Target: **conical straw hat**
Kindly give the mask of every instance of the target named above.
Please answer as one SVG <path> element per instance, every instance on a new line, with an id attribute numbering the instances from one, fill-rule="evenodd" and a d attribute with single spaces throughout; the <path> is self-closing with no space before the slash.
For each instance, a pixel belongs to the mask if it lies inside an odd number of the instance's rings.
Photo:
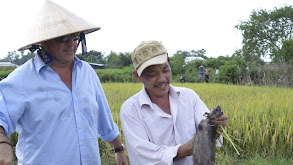
<path id="1" fill-rule="evenodd" d="M 65 35 L 77 32 L 84 32 L 85 34 L 93 32 L 99 30 L 100 28 L 90 23 L 84 19 L 77 16 L 73 13 L 66 9 L 48 0 L 46 0 L 37 19 L 36 24 L 32 30 L 29 34 L 27 41 L 25 45 L 18 49 L 19 51 L 29 49 L 32 45 L 41 43 L 42 42 L 48 40 Z"/>

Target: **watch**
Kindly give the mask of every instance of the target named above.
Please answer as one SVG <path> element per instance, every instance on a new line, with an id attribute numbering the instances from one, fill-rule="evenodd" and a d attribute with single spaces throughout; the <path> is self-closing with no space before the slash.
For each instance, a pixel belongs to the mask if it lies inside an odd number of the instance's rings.
<path id="1" fill-rule="evenodd" d="M 124 146 L 125 145 L 121 144 L 121 147 L 116 148 L 112 148 L 112 152 L 113 151 L 116 153 L 122 151 L 124 151 Z"/>

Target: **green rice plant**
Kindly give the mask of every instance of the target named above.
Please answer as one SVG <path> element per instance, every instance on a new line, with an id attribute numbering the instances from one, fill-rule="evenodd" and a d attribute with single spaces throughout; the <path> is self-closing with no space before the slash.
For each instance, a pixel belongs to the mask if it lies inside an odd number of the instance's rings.
<path id="1" fill-rule="evenodd" d="M 205 103 L 209 109 L 218 105 L 220 105 L 226 116 L 228 116 L 228 125 L 226 129 L 227 133 L 235 145 L 239 147 L 240 156 L 236 154 L 234 147 L 228 140 L 224 140 L 223 148 L 222 151 L 231 156 L 241 158 L 248 158 L 252 156 L 257 155 L 268 157 L 279 155 L 283 155 L 285 157 L 292 157 L 293 149 L 293 120 L 290 119 L 293 115 L 293 90 L 288 88 L 265 87 L 249 86 L 226 85 L 222 84 L 190 83 L 173 83 L 174 86 L 188 87 L 195 91 Z M 142 89 L 142 83 L 106 83 L 102 84 L 112 112 L 114 120 L 121 129 L 119 116 L 120 108 L 124 101 Z M 122 141 L 124 139 L 122 133 Z"/>
<path id="2" fill-rule="evenodd" d="M 217 152 L 217 156 L 219 161 L 217 164 L 256 164 L 264 162 L 264 164 L 277 162 L 277 164 L 292 164 L 293 150 L 293 89 L 285 88 L 268 87 L 244 86 L 204 83 L 173 83 L 174 86 L 178 86 L 187 87 L 195 91 L 210 109 L 220 104 L 224 113 L 228 118 L 228 124 L 226 131 L 234 145 L 240 153 L 240 157 L 236 152 L 233 145 L 228 140 L 224 140 L 223 147 L 220 149 L 221 153 Z M 121 106 L 127 99 L 141 90 L 143 86 L 142 83 L 102 83 L 103 88 L 109 104 L 115 124 L 116 122 L 121 132 L 120 136 L 123 143 L 126 143 L 121 128 L 121 124 L 119 116 Z M 115 160 L 114 155 L 109 144 L 99 140 L 101 157 L 102 164 L 114 164 Z M 14 136 L 10 139 L 15 143 L 17 141 Z M 263 157 L 267 159 L 262 160 Z"/>
<path id="3" fill-rule="evenodd" d="M 293 90 L 288 88 L 264 87 L 227 85 L 219 84 L 175 84 L 178 86 L 183 86 L 188 87 L 196 91 L 201 98 L 206 104 L 208 108 L 210 108 L 221 105 L 225 115 L 228 115 L 228 124 L 227 133 L 236 139 L 241 139 L 233 142 L 243 150 L 242 155 L 252 155 L 259 154 L 265 156 L 272 156 L 280 154 L 283 155 L 292 156 L 293 150 L 293 139 L 292 128 L 293 122 L 291 118 L 293 113 Z M 223 143 L 229 148 L 227 152 L 234 153 L 233 146 L 226 141 Z"/>
<path id="4" fill-rule="evenodd" d="M 120 114 L 120 109 L 123 103 L 129 98 L 133 95 L 138 92 L 142 89 L 142 84 L 136 83 L 103 83 L 102 85 L 112 114 L 114 122 L 116 123 L 119 128 L 121 134 L 120 136 L 121 140 L 125 145 L 125 139 L 123 135 L 123 133 L 121 129 Z M 101 156 L 101 163 L 104 164 L 115 164 L 115 160 L 113 152 L 111 151 L 111 147 L 108 143 L 104 142 L 101 140 L 99 140 L 99 144 Z M 128 157 L 127 150 L 126 151 L 126 157 Z"/>

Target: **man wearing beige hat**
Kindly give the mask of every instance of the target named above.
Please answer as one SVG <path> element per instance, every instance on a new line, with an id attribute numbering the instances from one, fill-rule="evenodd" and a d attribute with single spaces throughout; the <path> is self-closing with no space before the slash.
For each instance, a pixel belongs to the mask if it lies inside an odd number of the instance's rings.
<path id="1" fill-rule="evenodd" d="M 122 128 L 125 138 L 128 155 L 131 164 L 140 165 L 148 164 L 189 165 L 193 164 L 192 157 L 193 141 L 193 137 L 196 132 L 196 127 L 199 123 L 204 118 L 203 114 L 209 111 L 207 107 L 193 90 L 186 88 L 171 86 L 171 69 L 167 51 L 163 45 L 157 41 L 146 41 L 138 45 L 132 54 L 132 59 L 134 67 L 133 75 L 144 85 L 141 91 L 136 94 L 123 103 L 120 113 L 120 117 Z M 227 117 L 223 115 L 222 117 L 218 118 L 217 124 L 227 124 Z"/>
<path id="2" fill-rule="evenodd" d="M 78 45 L 81 44 L 83 53 L 86 53 L 85 33 L 86 34 L 99 30 L 100 28 L 93 25 L 60 6 L 48 0 L 46 0 L 39 16 L 39 19 L 28 40 L 19 50 L 24 50 L 29 49 L 36 52 L 36 56 L 15 70 L 5 79 L 0 82 L 0 164 L 12 164 L 13 154 L 12 144 L 9 141 L 8 136 L 15 131 L 18 133 L 18 142 L 15 148 L 18 164 L 55 164 L 62 165 L 101 164 L 100 157 L 98 139 L 99 138 L 110 143 L 116 156 L 116 163 L 120 165 L 125 165 L 127 162 L 124 152 L 124 148 L 120 141 L 118 127 L 113 121 L 109 107 L 99 79 L 90 65 L 78 59 L 75 55 Z"/>

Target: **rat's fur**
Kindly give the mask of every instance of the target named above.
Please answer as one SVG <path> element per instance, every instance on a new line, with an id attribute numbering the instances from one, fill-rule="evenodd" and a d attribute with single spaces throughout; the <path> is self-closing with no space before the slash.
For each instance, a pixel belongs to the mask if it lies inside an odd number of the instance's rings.
<path id="1" fill-rule="evenodd" d="M 193 152 L 193 159 L 194 165 L 213 165 L 215 161 L 215 145 L 217 132 L 216 131 L 217 126 L 212 123 L 211 121 L 223 115 L 223 113 L 220 106 L 216 106 L 211 112 L 211 114 L 207 114 L 207 118 L 203 120 L 199 123 L 197 132 L 194 137 Z"/>

